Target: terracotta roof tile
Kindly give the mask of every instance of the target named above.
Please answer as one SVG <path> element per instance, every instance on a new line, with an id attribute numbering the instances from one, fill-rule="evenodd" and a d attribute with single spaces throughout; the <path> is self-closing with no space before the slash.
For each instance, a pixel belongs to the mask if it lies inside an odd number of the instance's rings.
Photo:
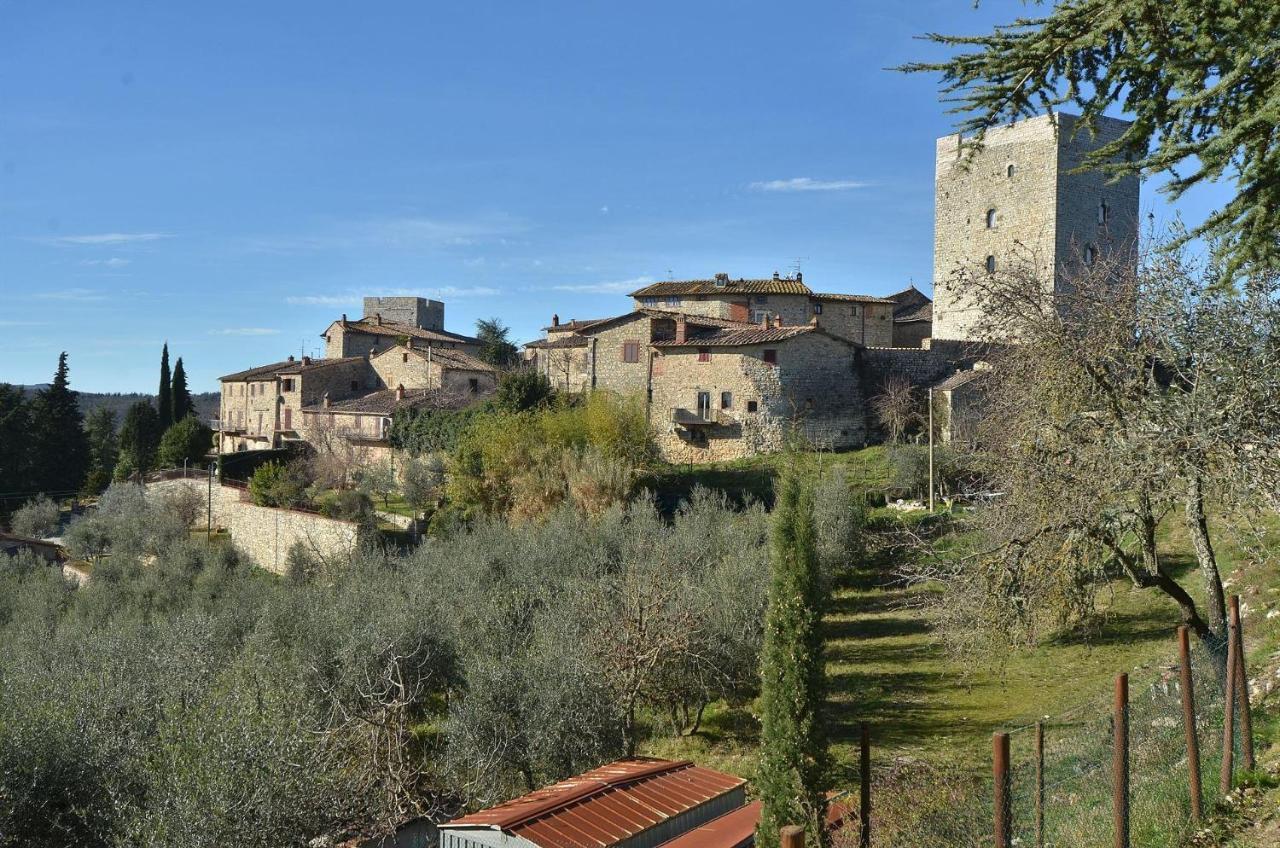
<path id="1" fill-rule="evenodd" d="M 392 415 L 396 410 L 431 405 L 452 408 L 463 406 L 470 402 L 473 396 L 459 393 L 448 393 L 435 389 L 406 389 L 404 400 L 396 400 L 396 389 L 383 389 L 356 397 L 331 403 L 328 407 L 318 404 L 304 407 L 304 412 L 327 413 L 358 413 Z"/>
<path id="2" fill-rule="evenodd" d="M 689 335 L 683 343 L 670 340 L 653 342 L 655 347 L 717 347 L 755 345 L 782 341 L 817 330 L 815 325 L 802 325 L 778 327 L 764 327 L 755 325 L 750 327 L 724 328 L 709 333 Z"/>
<path id="3" fill-rule="evenodd" d="M 833 293 L 814 293 L 813 299 L 825 301 L 888 304 L 897 302 L 889 298 L 855 294 Z"/>
<path id="4" fill-rule="evenodd" d="M 744 293 L 749 294 L 786 294 L 809 295 L 813 292 L 800 280 L 788 278 L 741 279 L 719 282 L 715 279 L 662 282 L 649 285 L 631 293 L 630 297 L 660 297 L 665 296 Z"/>
<path id="5" fill-rule="evenodd" d="M 390 337 L 408 336 L 413 338 L 433 341 L 469 344 L 480 344 L 480 339 L 442 330 L 427 330 L 408 324 L 384 320 L 379 323 L 374 319 L 363 318 L 355 321 L 346 321 L 346 330 L 374 335 Z"/>

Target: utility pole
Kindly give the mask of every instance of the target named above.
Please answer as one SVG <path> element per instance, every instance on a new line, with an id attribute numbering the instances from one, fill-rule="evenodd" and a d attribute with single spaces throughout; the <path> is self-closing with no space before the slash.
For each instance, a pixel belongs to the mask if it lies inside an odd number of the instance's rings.
<path id="1" fill-rule="evenodd" d="M 934 415 L 933 390 L 931 386 L 928 390 L 928 408 L 929 450 L 928 455 L 929 477 L 929 488 L 928 507 L 931 514 L 934 509 L 935 498 L 934 473 Z"/>
<path id="2" fill-rule="evenodd" d="M 216 462 L 211 462 L 209 467 L 208 484 L 207 515 L 207 541 L 211 540 L 211 519 L 212 497 L 212 491 Z"/>

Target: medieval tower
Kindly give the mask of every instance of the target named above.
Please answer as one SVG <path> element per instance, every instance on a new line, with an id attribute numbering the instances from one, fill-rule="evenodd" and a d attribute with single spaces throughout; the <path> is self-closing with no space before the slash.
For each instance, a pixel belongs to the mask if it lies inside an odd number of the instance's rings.
<path id="1" fill-rule="evenodd" d="M 966 280 L 998 271 L 1008 263 L 1031 264 L 1043 275 L 1047 292 L 1059 284 L 1060 271 L 1070 262 L 1091 262 L 1112 251 L 1123 250 L 1136 256 L 1139 210 L 1139 179 L 1130 176 L 1108 184 L 1107 176 L 1096 170 L 1074 173 L 1086 153 L 1122 135 L 1129 122 L 1100 117 L 1096 137 L 1084 129 L 1072 137 L 1077 118 L 1060 113 L 1041 116 L 988 130 L 983 149 L 968 163 L 958 135 L 943 136 L 936 144 L 933 338 L 941 340 L 979 341 L 998 336 Z"/>

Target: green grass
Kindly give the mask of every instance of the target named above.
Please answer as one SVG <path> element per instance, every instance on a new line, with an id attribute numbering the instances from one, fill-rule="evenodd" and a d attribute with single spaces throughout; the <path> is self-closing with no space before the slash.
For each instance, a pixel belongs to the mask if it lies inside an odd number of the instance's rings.
<path id="1" fill-rule="evenodd" d="M 1099 602 L 1100 624 L 1086 637 L 1061 636 L 1030 649 L 1006 651 L 1001 657 L 980 664 L 961 661 L 947 653 L 916 606 L 926 588 L 902 588 L 880 567 L 850 575 L 834 592 L 827 621 L 833 753 L 842 779 L 854 780 L 858 723 L 869 721 L 879 762 L 898 756 L 980 773 L 990 769 L 990 734 L 995 730 L 1023 725 L 1088 704 L 1105 704 L 1116 673 L 1130 672 L 1135 691 L 1158 675 L 1158 666 L 1175 658 L 1177 607 L 1163 595 L 1118 581 Z M 703 732 L 693 738 L 654 738 L 645 753 L 691 758 L 750 778 L 754 772 L 758 725 L 749 706 L 735 709 L 719 705 L 708 711 Z M 1217 540 L 1223 575 L 1234 575 L 1234 587 L 1253 606 L 1280 599 L 1280 571 L 1273 563 L 1237 572 L 1249 557 L 1227 537 Z M 1199 574 L 1189 568 L 1188 542 L 1180 526 L 1170 526 L 1162 533 L 1164 553 L 1179 569 L 1181 583 L 1199 597 Z M 1280 639 L 1280 620 L 1257 615 L 1248 622 L 1254 661 L 1263 658 Z M 1280 521 L 1272 521 L 1271 543 L 1280 541 Z"/>

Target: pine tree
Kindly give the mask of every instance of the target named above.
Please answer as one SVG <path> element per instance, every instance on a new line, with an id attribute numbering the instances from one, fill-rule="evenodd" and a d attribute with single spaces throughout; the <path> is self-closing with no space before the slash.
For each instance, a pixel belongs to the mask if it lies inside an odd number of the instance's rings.
<path id="1" fill-rule="evenodd" d="M 89 449 L 76 393 L 69 388 L 67 354 L 62 352 L 54 378 L 50 386 L 38 392 L 31 404 L 31 477 L 37 489 L 50 494 L 78 492 L 84 480 L 89 467 Z"/>
<path id="2" fill-rule="evenodd" d="M 161 363 L 160 380 L 157 401 L 157 410 L 159 426 L 161 433 L 174 422 L 173 398 L 172 391 L 168 349 L 166 341 L 163 348 Z"/>
<path id="3" fill-rule="evenodd" d="M 114 474 L 116 479 L 127 479 L 136 474 L 144 475 L 155 467 L 156 454 L 161 436 L 158 414 L 148 401 L 139 401 L 129 408 L 121 425 L 119 455 Z"/>
<path id="4" fill-rule="evenodd" d="M 116 429 L 116 416 L 114 411 L 107 407 L 98 407 L 87 417 L 85 426 L 90 450 L 90 469 L 84 485 L 84 494 L 96 494 L 104 490 L 111 481 L 118 458 L 118 443 Z"/>
<path id="5" fill-rule="evenodd" d="M 802 825 L 812 845 L 826 845 L 829 841 L 825 826 L 829 769 L 825 715 L 826 681 L 822 639 L 823 583 L 817 554 L 813 487 L 802 479 L 794 462 L 784 473 L 774 514 L 771 554 L 772 575 L 762 651 L 761 692 L 762 725 L 760 763 L 756 784 L 764 805 L 756 839 L 761 848 L 777 848 L 781 826 Z"/>
<path id="6" fill-rule="evenodd" d="M 518 348 L 509 339 L 510 329 L 497 318 L 477 320 L 477 338 L 481 341 L 480 359 L 496 367 L 505 368 L 515 363 L 518 355 Z"/>
<path id="7" fill-rule="evenodd" d="M 187 417 L 195 414 L 195 407 L 188 386 L 182 357 L 177 357 L 172 376 L 172 417 L 174 423 L 182 422 Z"/>
<path id="8" fill-rule="evenodd" d="M 30 492 L 36 488 L 31 476 L 31 443 L 30 406 L 22 390 L 8 384 L 0 383 L 0 492 Z"/>

